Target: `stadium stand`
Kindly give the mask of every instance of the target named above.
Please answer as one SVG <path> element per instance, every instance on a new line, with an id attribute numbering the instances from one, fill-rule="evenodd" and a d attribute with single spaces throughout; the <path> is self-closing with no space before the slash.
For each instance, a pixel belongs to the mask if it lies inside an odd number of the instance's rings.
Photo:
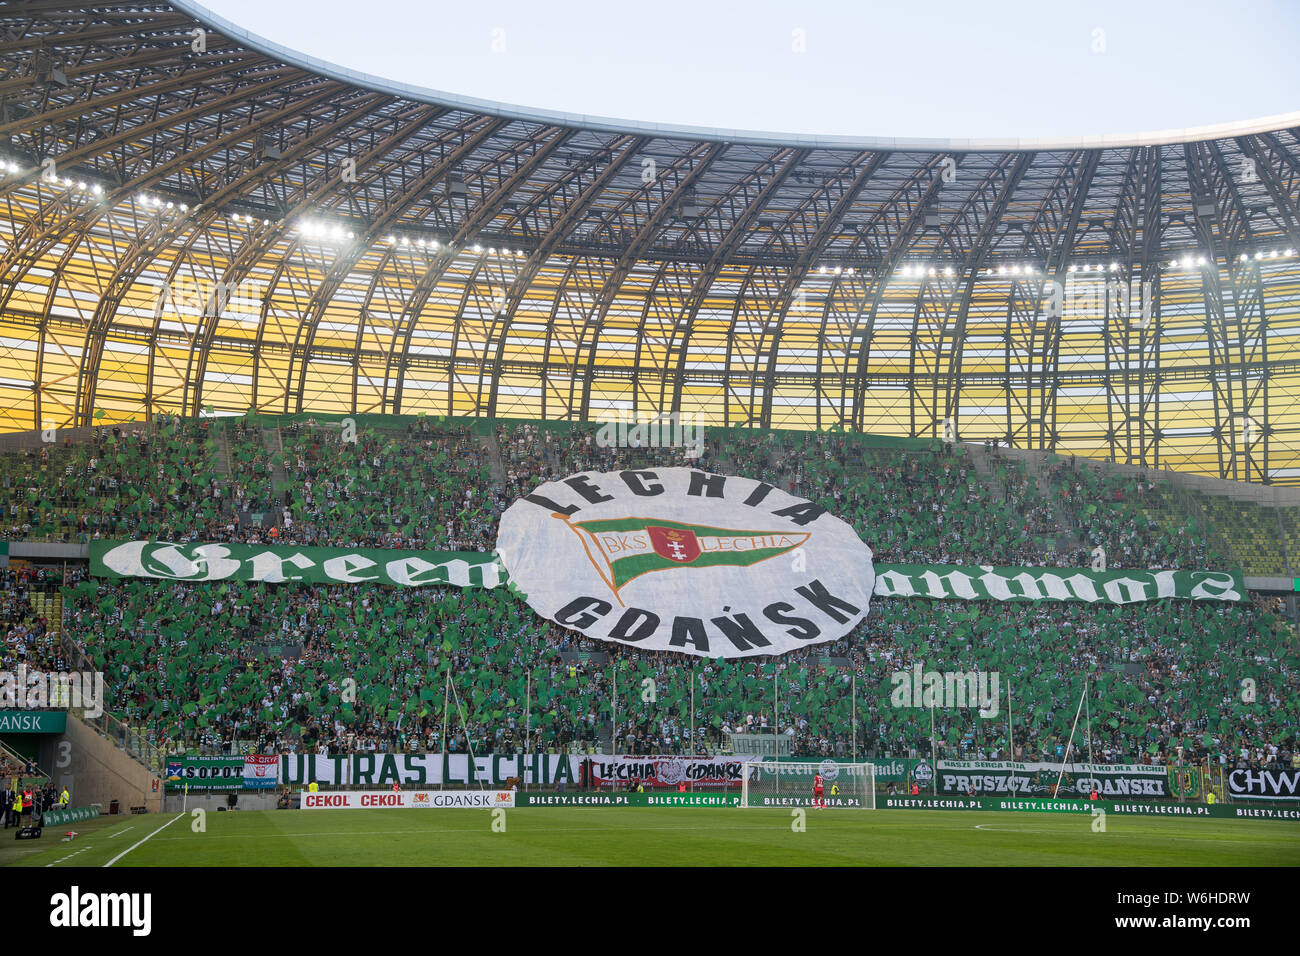
<path id="1" fill-rule="evenodd" d="M 1092 734 L 1077 744 L 1101 760 L 1165 764 L 1212 758 L 1255 766 L 1295 758 L 1300 701 L 1295 594 L 1277 599 L 1300 564 L 1300 499 L 1271 493 L 1300 482 L 1300 331 L 1293 198 L 1300 134 L 1292 116 L 1195 131 L 1033 145 L 752 137 L 496 107 L 338 70 L 208 20 L 184 2 L 0 6 L 7 139 L 0 160 L 0 430 L 2 666 L 103 671 L 114 739 L 169 753 L 434 751 L 721 752 L 744 730 L 788 734 L 794 756 L 928 755 L 987 759 L 1059 757 L 1086 682 Z M 759 479 L 815 502 L 849 523 L 881 563 L 1238 571 L 1269 580 L 1242 603 L 1155 600 L 1138 606 L 874 600 L 868 618 L 842 639 L 769 659 L 704 659 L 595 641 L 545 621 L 509 590 L 94 579 L 86 576 L 87 543 L 116 539 L 491 552 L 505 509 L 540 483 L 584 471 L 686 466 Z M 1007 724 L 958 709 L 932 715 L 889 705 L 889 673 L 915 668 L 997 671 L 1015 695 Z M 674 409 L 708 426 L 698 446 L 607 447 L 600 415 Z M 1256 681 L 1263 707 L 1240 702 L 1244 680 Z M 652 708 L 639 692 L 647 677 L 659 690 Z"/>
<path id="2" fill-rule="evenodd" d="M 1227 566 L 1226 556 L 1212 547 L 1206 533 L 1197 531 L 1197 525 L 1186 512 L 1179 512 L 1170 495 L 1144 476 L 1134 478 L 1121 474 L 1106 474 L 1084 465 L 1073 466 L 1062 463 L 1051 470 L 1051 478 L 1068 519 L 1079 536 L 1090 547 L 1101 546 L 1106 552 L 1108 567 L 1183 568 Z"/>
<path id="3" fill-rule="evenodd" d="M 68 670 L 68 658 L 60 640 L 62 621 L 62 575 L 48 569 L 4 568 L 0 570 L 0 626 L 4 632 L 3 648 L 0 652 L 0 671 L 13 672 L 22 664 L 32 670 L 59 672 Z"/>
<path id="4" fill-rule="evenodd" d="M 569 675 L 566 652 L 606 652 L 620 673 L 618 748 L 647 753 L 687 753 L 689 679 L 697 680 L 697 748 L 714 751 L 726 744 L 722 729 L 773 724 L 774 694 L 772 662 L 695 662 L 676 656 L 607 648 L 534 619 L 528 609 L 505 593 L 255 586 L 134 583 L 83 587 L 70 601 L 70 636 L 112 680 L 110 699 L 125 719 L 148 726 L 153 741 L 206 752 L 275 751 L 326 746 L 330 752 L 439 750 L 443 676 L 449 668 L 467 709 L 469 740 L 453 729 L 450 743 L 456 752 L 517 752 L 523 738 L 525 673 L 532 672 L 534 748 L 596 749 L 608 738 L 612 691 L 609 667 L 580 665 Z M 1191 753 L 1219 753 L 1228 741 L 1262 754 L 1290 739 L 1300 693 L 1288 626 L 1252 604 L 1218 609 L 1163 601 L 1153 609 L 1012 605 L 990 612 L 949 603 L 881 601 L 857 633 L 826 651 L 788 655 L 777 663 L 785 689 L 779 730 L 794 734 L 796 754 L 842 756 L 851 749 L 848 678 L 859 675 L 860 752 L 880 755 L 929 750 L 928 715 L 888 707 L 889 686 L 879 675 L 913 667 L 998 670 L 1021 696 L 1027 712 L 1015 715 L 1018 757 L 1049 759 L 1068 733 L 1084 670 L 1096 675 L 1091 710 L 1102 720 L 1091 743 L 1107 762 L 1170 762 L 1177 746 Z M 948 713 L 938 728 L 948 756 L 987 760 L 1005 746 L 1005 725 Z M 1258 661 L 1279 669 L 1265 692 L 1272 705 L 1265 711 L 1230 706 L 1239 682 Z M 661 697 L 651 720 L 639 696 L 642 677 L 654 677 Z M 355 708 L 341 703 L 340 680 L 352 674 L 364 690 Z"/>
<path id="5" fill-rule="evenodd" d="M 438 750 L 442 744 L 442 685 L 449 670 L 467 713 L 448 721 L 449 748 L 483 753 L 548 748 L 664 753 L 724 749 L 730 730 L 768 728 L 792 734 L 796 755 L 928 753 L 928 715 L 891 708 L 882 672 L 912 668 L 998 670 L 1014 689 L 1016 757 L 1049 760 L 1065 740 L 1085 669 L 1092 675 L 1093 747 L 1102 761 L 1160 762 L 1223 752 L 1265 762 L 1291 741 L 1299 696 L 1292 630 L 1273 610 L 1252 602 L 1224 607 L 1171 602 L 1119 608 L 1048 604 L 987 606 L 877 600 L 867 621 L 842 642 L 773 660 L 726 662 L 640 652 L 592 641 L 543 621 L 507 591 L 85 581 L 62 589 L 70 650 L 108 674 L 110 710 L 153 742 L 176 752 Z M 841 434 L 771 433 L 712 435 L 696 460 L 682 448 L 602 448 L 593 424 L 501 423 L 489 430 L 419 419 L 360 431 L 352 443 L 337 425 L 304 416 L 279 422 L 162 420 L 153 436 L 115 438 L 106 429 L 86 445 L 2 457 L 6 475 L 53 475 L 64 520 L 56 525 L 36 501 L 34 526 L 57 538 L 107 535 L 488 550 L 507 503 L 548 477 L 582 471 L 689 464 L 753 474 L 821 502 L 851 522 L 883 562 L 1077 564 L 1088 561 L 1087 548 L 1056 552 L 1060 517 L 1088 547 L 1102 543 L 1115 566 L 1221 568 L 1227 564 L 1170 493 L 1088 462 L 1049 463 L 1046 494 L 1017 461 L 994 459 L 986 482 L 965 447 Z M 939 718 L 940 757 L 1005 758 L 1005 725 L 954 711 Z M 61 663 L 29 588 L 11 576 L 6 582 L 9 643 Z M 1267 661 L 1269 709 L 1248 712 L 1231 704 L 1239 679 Z M 131 479 L 147 482 L 146 507 L 125 508 L 119 489 Z M 636 692 L 641 678 L 654 677 L 661 696 L 653 717 Z M 362 689 L 355 705 L 340 704 L 340 681 L 351 674 Z M 695 682 L 696 740 L 689 740 L 691 680 Z M 858 691 L 856 734 L 849 719 L 851 686 Z M 612 729 L 614 683 L 618 688 L 618 724 Z M 531 686 L 532 708 L 524 714 L 525 680 Z M 228 453 L 233 466 L 223 477 L 219 459 Z"/>

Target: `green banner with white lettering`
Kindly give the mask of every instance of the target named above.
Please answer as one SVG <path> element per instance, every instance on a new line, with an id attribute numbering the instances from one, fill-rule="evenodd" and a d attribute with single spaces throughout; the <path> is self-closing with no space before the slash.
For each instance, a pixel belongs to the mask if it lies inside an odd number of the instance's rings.
<path id="1" fill-rule="evenodd" d="M 134 577 L 184 581 L 236 580 L 250 582 L 320 584 L 377 584 L 404 587 L 438 585 L 493 588 L 505 582 L 495 555 L 477 552 L 449 552 L 252 545 L 231 543 L 203 543 L 183 544 L 149 541 L 94 541 L 89 546 L 90 574 L 110 578 Z"/>
<path id="2" fill-rule="evenodd" d="M 149 541 L 96 541 L 90 543 L 90 574 L 110 578 L 134 577 L 186 581 L 234 580 L 251 582 L 320 584 L 369 583 L 402 587 L 440 585 L 493 588 L 505 584 L 507 574 L 494 554 L 479 552 L 446 552 L 207 543 L 180 544 Z M 1215 571 L 1129 570 L 1101 571 L 1079 568 L 1045 568 L 942 565 L 876 564 L 873 597 L 984 601 L 1070 601 L 1123 604 L 1162 599 L 1205 601 L 1241 601 L 1246 597 L 1244 578 L 1239 572 Z"/>
<path id="3" fill-rule="evenodd" d="M 516 807 L 537 806 L 556 807 L 595 806 L 656 807 L 736 807 L 740 799 L 739 794 L 714 793 L 591 793 L 587 792 L 571 793 L 534 793 L 523 792 L 515 794 Z"/>
<path id="4" fill-rule="evenodd" d="M 64 734 L 66 728 L 66 711 L 10 710 L 0 710 L 0 733 Z"/>
<path id="5" fill-rule="evenodd" d="M 832 769 L 842 764 L 847 765 L 850 761 L 839 761 L 817 757 L 776 757 L 764 756 L 763 761 L 782 763 L 782 775 L 804 775 L 811 785 L 812 777 L 819 773 L 831 780 L 838 771 Z M 904 758 L 859 758 L 855 763 L 872 763 L 875 768 L 875 779 L 878 783 L 909 781 L 913 766 L 919 761 L 914 759 Z"/>
<path id="6" fill-rule="evenodd" d="M 876 566 L 874 598 L 924 598 L 949 600 L 1042 601 L 1080 601 L 1092 603 L 1124 604 L 1169 598 L 1199 601 L 1242 601 L 1247 596 L 1243 576 L 1238 572 L 1214 571 L 1152 571 L 1132 570 L 1100 571 L 1078 568 L 1030 568 L 948 565 L 880 565 Z"/>
<path id="7" fill-rule="evenodd" d="M 938 810 L 1093 814 L 1097 811 L 1124 816 L 1172 817 L 1210 819 L 1263 819 L 1300 821 L 1300 808 L 1280 806 L 1267 807 L 1215 804 L 1199 802 L 1129 801 L 1070 799 L 1057 800 L 1010 797 L 997 798 L 982 797 L 882 796 L 876 806 L 884 810 Z"/>
<path id="8" fill-rule="evenodd" d="M 100 816 L 100 808 L 96 806 L 91 807 L 63 808 L 49 809 L 42 814 L 42 826 L 54 826 L 74 822 L 96 819 Z"/>

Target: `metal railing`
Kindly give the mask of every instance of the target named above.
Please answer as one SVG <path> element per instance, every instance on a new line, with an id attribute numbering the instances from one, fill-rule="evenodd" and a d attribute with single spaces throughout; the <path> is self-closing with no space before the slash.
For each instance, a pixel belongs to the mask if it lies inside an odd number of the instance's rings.
<path id="1" fill-rule="evenodd" d="M 73 711 L 83 722 L 114 742 L 153 773 L 160 774 L 165 764 L 166 750 L 150 741 L 145 730 L 130 725 L 106 711 L 96 716 L 89 716 L 83 708 L 79 713 Z M 97 670 L 87 654 L 69 638 L 64 630 L 60 635 L 60 643 L 79 669 L 86 671 Z"/>
<path id="2" fill-rule="evenodd" d="M 140 728 L 132 726 L 105 711 L 97 717 L 86 716 L 84 712 L 78 715 L 84 722 L 115 743 L 153 773 L 160 774 L 165 766 L 167 754 L 166 750 L 151 741 L 145 731 Z"/>
<path id="3" fill-rule="evenodd" d="M 46 780 L 51 779 L 49 775 L 40 769 L 31 759 L 20 754 L 2 742 L 0 742 L 0 757 L 17 765 L 22 770 L 17 776 L 26 779 L 40 778 Z M 29 763 L 36 767 L 34 772 L 29 774 L 25 771 Z"/>

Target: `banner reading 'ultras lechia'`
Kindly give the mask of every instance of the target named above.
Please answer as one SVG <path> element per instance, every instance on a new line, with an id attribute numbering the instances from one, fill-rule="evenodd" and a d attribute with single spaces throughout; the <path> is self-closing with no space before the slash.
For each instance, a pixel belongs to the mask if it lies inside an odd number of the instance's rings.
<path id="1" fill-rule="evenodd" d="M 386 549 L 355 549 L 210 543 L 179 544 L 149 541 L 96 541 L 90 543 L 90 574 L 103 577 L 137 577 L 196 582 L 222 580 L 275 583 L 325 584 L 373 584 L 393 586 L 448 585 L 491 588 L 505 582 L 498 563 L 492 554 L 472 552 L 439 552 Z"/>
<path id="2" fill-rule="evenodd" d="M 738 657 L 780 654 L 805 646 L 838 640 L 866 616 L 874 580 L 871 552 L 850 526 L 821 507 L 757 480 L 712 474 L 689 468 L 662 468 L 651 470 L 580 474 L 544 484 L 512 505 L 501 517 L 497 552 L 511 579 L 539 615 L 594 638 L 653 650 L 676 651 L 704 657 Z"/>
<path id="3" fill-rule="evenodd" d="M 555 754 L 488 754 L 471 757 L 465 754 L 334 754 L 296 753 L 279 756 L 277 780 L 279 784 L 302 788 L 314 780 L 323 786 L 354 786 L 384 788 L 393 785 L 420 787 L 443 785 L 500 788 L 515 782 L 542 787 L 621 785 L 640 782 L 647 788 L 673 788 L 682 783 L 717 789 L 739 788 L 744 763 L 757 759 L 754 755 L 730 754 L 712 757 Z"/>

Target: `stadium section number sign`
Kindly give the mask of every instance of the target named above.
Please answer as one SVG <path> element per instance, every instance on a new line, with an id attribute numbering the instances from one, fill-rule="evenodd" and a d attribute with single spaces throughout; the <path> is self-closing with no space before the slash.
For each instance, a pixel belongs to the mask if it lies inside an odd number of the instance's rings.
<path id="1" fill-rule="evenodd" d="M 590 637 L 652 650 L 673 651 L 714 658 L 774 655 L 841 638 L 866 616 L 874 582 L 871 552 L 849 525 L 819 506 L 759 481 L 679 467 L 605 473 L 587 472 L 542 485 L 510 506 L 501 518 L 497 552 L 512 582 L 539 615 Z"/>

